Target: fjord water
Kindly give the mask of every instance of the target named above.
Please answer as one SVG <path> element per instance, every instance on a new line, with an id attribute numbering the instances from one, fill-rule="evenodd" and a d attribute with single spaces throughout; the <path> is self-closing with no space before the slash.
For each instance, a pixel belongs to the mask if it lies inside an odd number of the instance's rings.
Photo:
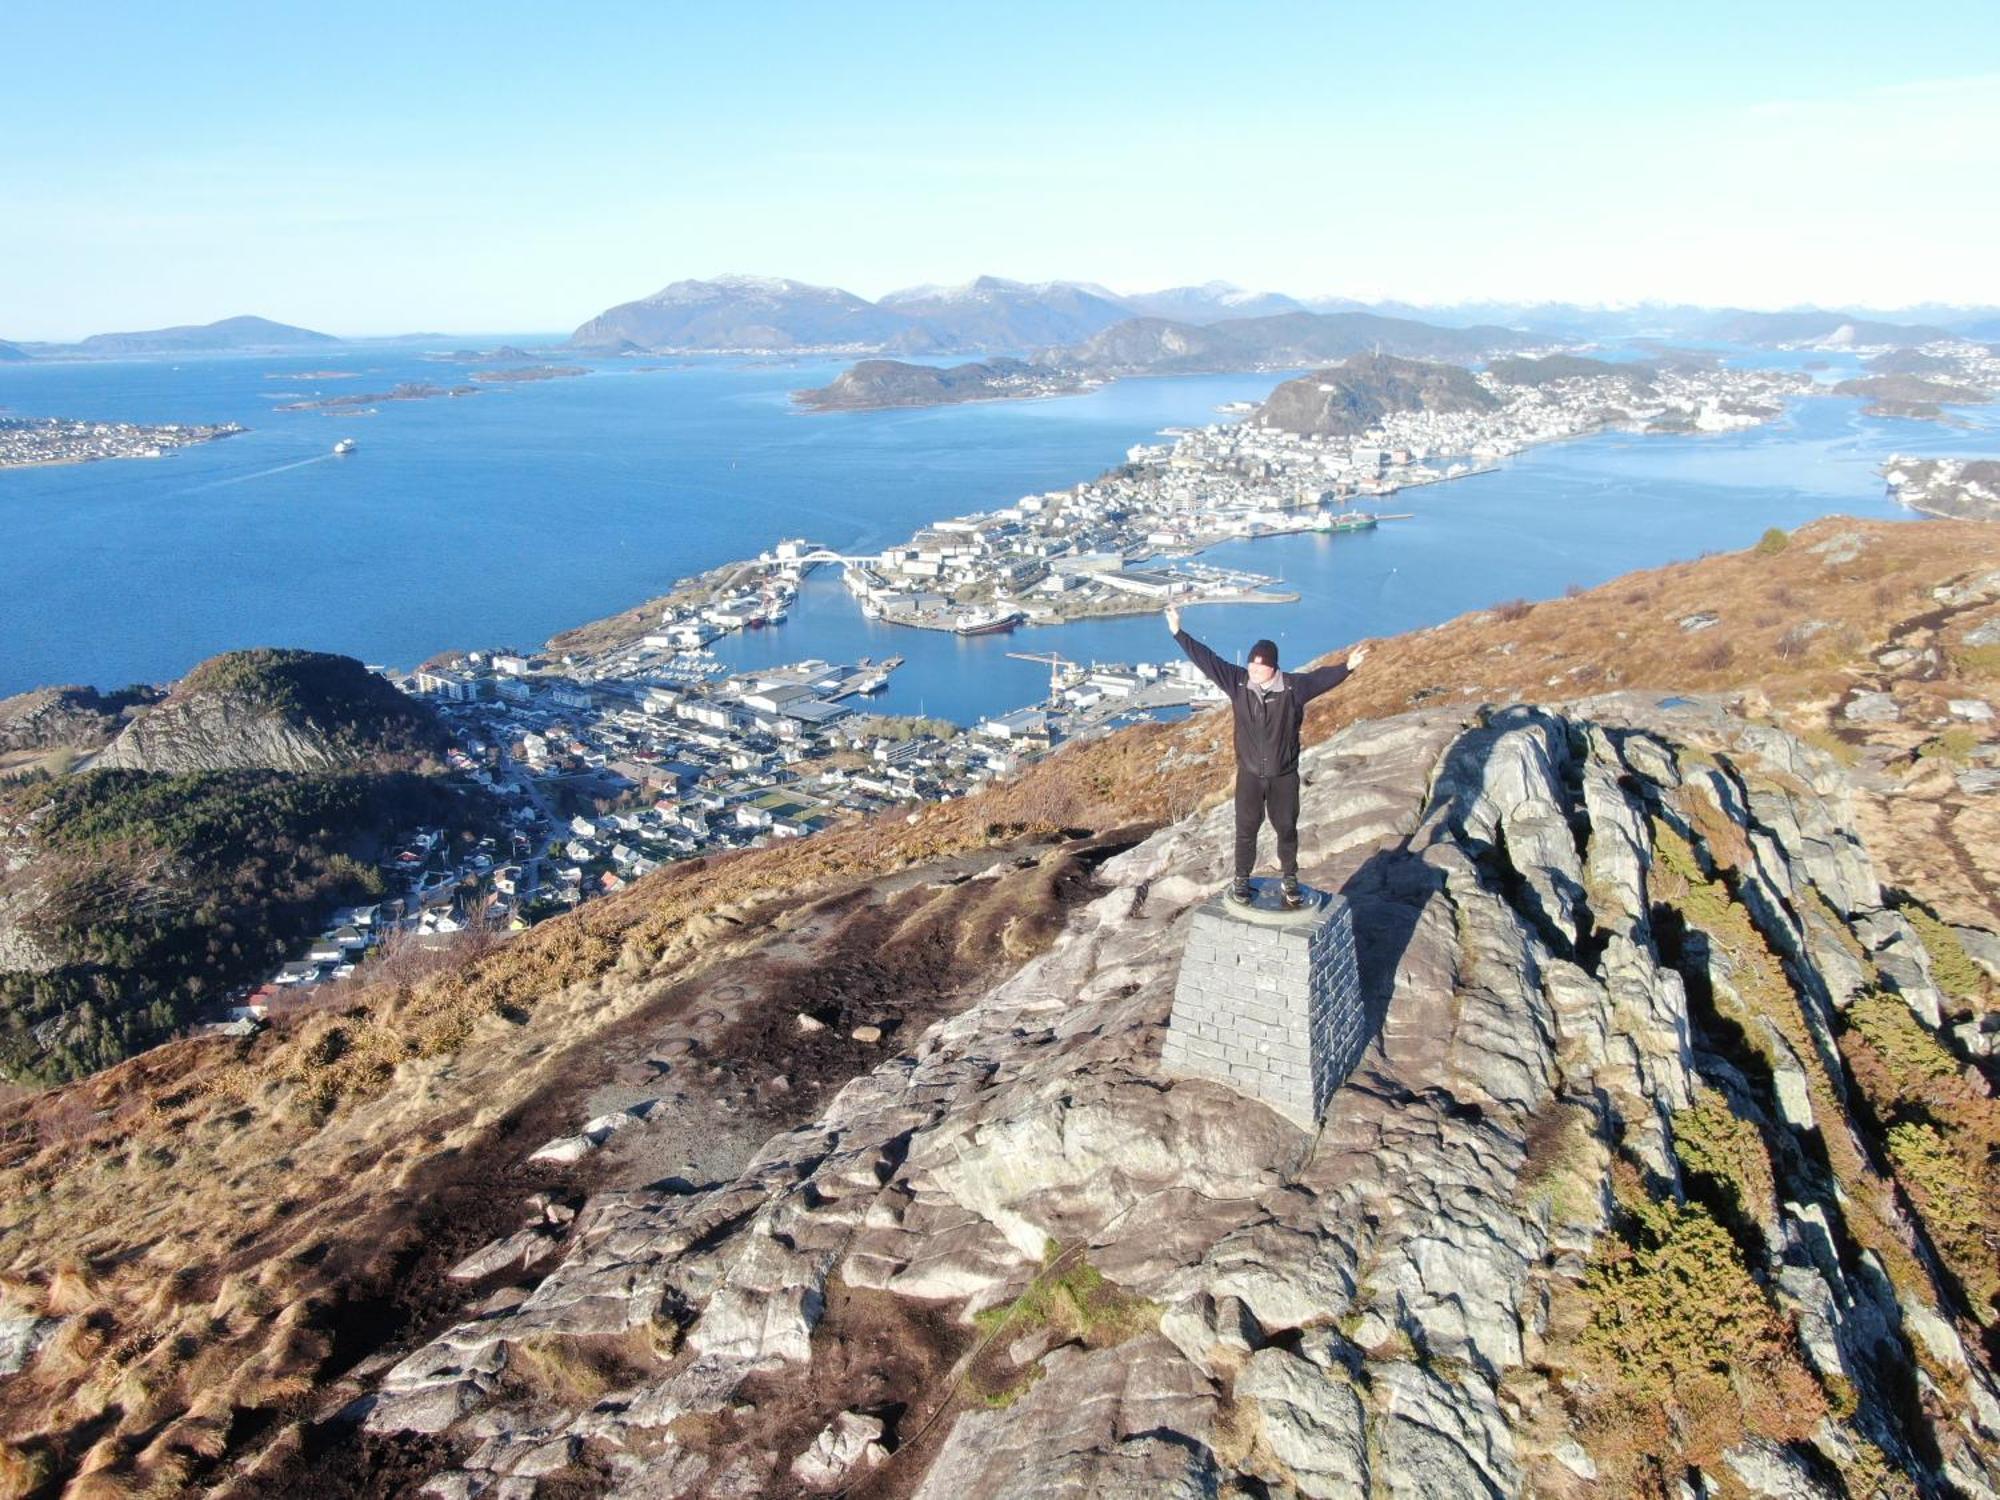
<path id="1" fill-rule="evenodd" d="M 1278 374 L 1128 380 L 1076 398 L 863 413 L 800 414 L 787 392 L 831 378 L 838 363 L 717 360 L 597 365 L 587 377 L 488 388 L 475 397 L 380 404 L 374 415 L 273 411 L 284 398 L 388 389 L 402 379 L 457 385 L 474 366 L 428 362 L 409 349 L 351 348 L 336 354 L 0 369 L 0 404 L 14 414 L 162 421 L 242 421 L 252 432 L 167 457 L 0 474 L 0 694 L 43 683 L 165 680 L 216 650 L 259 643 L 310 646 L 406 666 L 446 647 L 538 644 L 553 632 L 664 592 L 677 579 L 794 535 L 861 552 L 901 539 L 923 523 L 1093 477 L 1163 425 L 1212 421 L 1218 402 L 1261 397 Z M 1366 534 L 1229 543 L 1209 558 L 1285 578 L 1300 603 L 1192 609 L 1188 626 L 1231 654 L 1267 634 L 1295 661 L 1351 640 L 1422 626 L 1507 598 L 1545 596 L 1641 567 L 1747 544 L 1768 526 L 1792 527 L 1826 513 L 1898 516 L 1875 470 L 1888 454 L 2000 452 L 2000 430 L 1984 412 L 1970 432 L 1864 417 L 1852 399 L 1795 400 L 1782 421 L 1744 433 L 1688 437 L 1608 435 L 1530 450 L 1487 476 L 1403 492 L 1380 508 L 1414 514 Z M 1047 673 L 1008 651 L 1051 652 L 1085 660 L 1157 658 L 1172 652 L 1157 616 L 1105 621 L 969 640 L 866 622 L 829 568 L 812 577 L 786 625 L 727 638 L 714 649 L 733 665 L 900 654 L 909 659 L 877 706 L 967 720 L 1039 698 Z M 329 456 L 340 436 L 358 439 L 354 455 Z M 322 370 L 353 370 L 355 380 L 308 379 Z"/>

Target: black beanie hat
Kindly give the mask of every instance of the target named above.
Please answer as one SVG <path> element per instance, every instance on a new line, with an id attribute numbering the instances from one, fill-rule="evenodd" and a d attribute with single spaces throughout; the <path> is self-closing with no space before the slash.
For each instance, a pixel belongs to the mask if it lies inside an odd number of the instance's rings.
<path id="1" fill-rule="evenodd" d="M 1253 663 L 1263 663 L 1275 669 L 1279 663 L 1278 650 L 1274 642 L 1268 639 L 1260 639 L 1254 643 L 1249 652 L 1249 660 Z"/>

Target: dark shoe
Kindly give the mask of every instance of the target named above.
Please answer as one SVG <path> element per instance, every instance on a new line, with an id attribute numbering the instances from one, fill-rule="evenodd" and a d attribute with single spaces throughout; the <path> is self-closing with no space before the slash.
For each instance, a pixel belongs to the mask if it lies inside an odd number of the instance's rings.
<path id="1" fill-rule="evenodd" d="M 1249 880 L 1240 878 L 1233 881 L 1226 892 L 1228 901 L 1241 906 L 1249 906 L 1254 904 L 1254 894 Z"/>
<path id="2" fill-rule="evenodd" d="M 1281 893 L 1284 904 L 1288 907 L 1296 909 L 1302 906 L 1304 899 L 1300 884 L 1296 876 L 1285 876 L 1281 884 Z"/>

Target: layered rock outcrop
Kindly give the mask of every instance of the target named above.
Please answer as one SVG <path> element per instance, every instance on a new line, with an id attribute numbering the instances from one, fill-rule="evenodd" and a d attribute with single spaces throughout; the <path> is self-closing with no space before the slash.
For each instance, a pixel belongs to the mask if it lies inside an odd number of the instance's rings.
<path id="1" fill-rule="evenodd" d="M 92 767 L 162 772 L 195 772 L 255 768 L 295 772 L 322 771 L 375 761 L 405 766 L 441 753 L 446 739 L 429 707 L 411 699 L 352 658 L 306 651 L 266 649 L 228 653 L 205 661 L 180 682 L 164 701 L 131 721 L 92 763 Z"/>
<path id="2" fill-rule="evenodd" d="M 733 1181 L 607 1193 L 583 1209 L 561 1259 L 526 1297 L 504 1296 L 386 1369 L 346 1410 L 372 1434 L 431 1433 L 455 1457 L 430 1482 L 435 1495 L 528 1495 L 551 1473 L 627 1498 L 830 1491 L 972 1500 L 1035 1496 L 1618 1494 L 1710 1482 L 1762 1494 L 2000 1494 L 2000 1406 L 1962 1278 L 1873 1171 L 1836 1035 L 1852 1006 L 1890 1003 L 1930 1035 L 1939 1002 L 1924 950 L 1853 836 L 1843 769 L 1824 753 L 1707 703 L 1614 695 L 1561 709 L 1418 713 L 1354 726 L 1307 752 L 1301 873 L 1351 903 L 1374 1040 L 1313 1133 L 1210 1083 L 1164 1077 L 1159 1052 L 1189 914 L 1224 876 L 1226 806 L 1165 828 L 1100 867 L 1098 893 L 1053 947 L 839 1093 L 817 1119 L 772 1139 Z M 1732 1366 L 1735 1307 L 1716 1312 L 1717 1402 L 1677 1417 L 1661 1452 L 1619 1445 L 1641 1370 L 1606 1360 L 1649 1314 L 1620 1267 L 1672 1249 L 1683 1228 L 1756 1321 L 1755 1364 Z M 1720 1169 L 1694 1151 L 1697 1119 L 1741 1145 L 1737 1214 L 1707 1209 Z M 617 1372 L 589 1396 L 543 1377 L 558 1354 Z M 1659 1361 L 1674 1358 L 1688 1308 L 1667 1306 Z"/>

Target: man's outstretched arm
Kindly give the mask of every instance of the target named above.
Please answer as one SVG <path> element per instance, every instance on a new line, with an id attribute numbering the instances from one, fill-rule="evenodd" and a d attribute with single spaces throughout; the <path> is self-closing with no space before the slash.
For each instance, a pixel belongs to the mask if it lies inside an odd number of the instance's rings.
<path id="1" fill-rule="evenodd" d="M 1233 693 L 1248 676 L 1243 668 L 1223 660 L 1207 646 L 1180 628 L 1180 610 L 1170 606 L 1166 612 L 1167 622 L 1177 644 L 1208 680 L 1226 693 Z"/>
<path id="2" fill-rule="evenodd" d="M 1295 692 L 1302 703 L 1308 702 L 1345 681 L 1361 663 L 1366 654 L 1366 647 L 1356 647 L 1340 662 L 1289 675 Z"/>

